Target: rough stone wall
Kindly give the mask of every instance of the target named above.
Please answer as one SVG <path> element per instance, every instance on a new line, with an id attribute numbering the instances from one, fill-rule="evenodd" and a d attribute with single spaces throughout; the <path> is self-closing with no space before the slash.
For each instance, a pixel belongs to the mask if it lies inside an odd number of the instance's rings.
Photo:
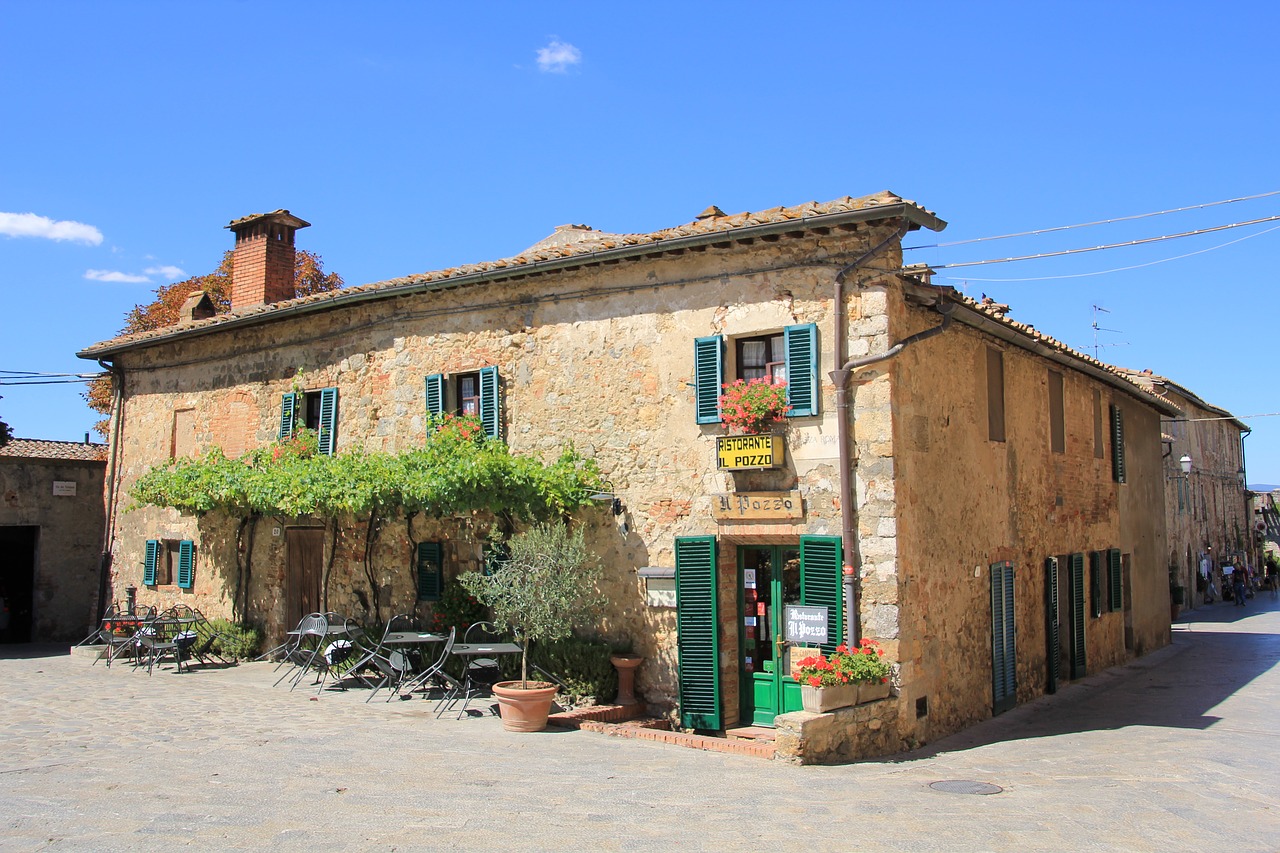
<path id="1" fill-rule="evenodd" d="M 196 451 L 219 445 L 232 452 L 270 443 L 277 434 L 282 393 L 338 386 L 337 447 L 396 452 L 424 441 L 423 377 L 496 365 L 502 378 L 506 437 L 513 451 L 553 456 L 569 441 L 598 463 L 626 506 L 617 520 L 603 508 L 587 513 L 591 544 L 608 570 L 604 588 L 612 604 L 599 628 L 609 639 L 628 639 L 647 661 L 639 671 L 638 691 L 659 709 L 672 707 L 676 693 L 675 611 L 646 605 L 639 566 L 673 566 L 675 536 L 721 535 L 721 633 L 726 711 L 736 715 L 737 638 L 735 543 L 797 541 L 800 532 L 838 536 L 835 424 L 829 378 L 833 360 L 831 297 L 833 270 L 890 233 L 886 226 L 581 269 L 531 281 L 463 288 L 370 303 L 152 348 L 122 357 L 128 376 L 121 469 L 122 493 L 149 467 L 167 460 L 175 409 L 194 409 Z M 821 416 L 796 420 L 788 434 L 787 469 L 732 475 L 717 471 L 713 448 L 721 427 L 694 423 L 692 340 L 709 334 L 754 335 L 809 321 L 819 325 Z M 139 582 L 146 538 L 197 539 L 196 604 L 228 616 L 236 585 L 233 523 L 210 516 L 198 521 L 159 508 L 122 512 L 117 536 L 117 587 Z M 283 630 L 284 537 L 271 535 L 274 528 L 306 523 L 306 519 L 265 519 L 256 529 L 248 612 L 276 635 Z M 717 525 L 710 513 L 714 494 L 738 490 L 782 490 L 800 489 L 807 508 L 803 524 Z M 376 562 L 382 615 L 413 609 L 410 546 L 403 520 L 389 522 L 379 540 Z M 363 586 L 363 524 L 349 519 L 338 546 L 328 586 L 329 607 L 361 616 L 355 591 Z M 475 566 L 480 531 L 452 519 L 416 520 L 414 538 L 445 541 L 447 575 Z M 860 336 L 888 332 L 869 296 L 854 295 L 851 326 L 853 353 L 867 349 Z M 178 595 L 176 589 L 139 593 L 165 601 Z"/>
<path id="2" fill-rule="evenodd" d="M 1156 587 L 1164 582 L 1158 414 L 1148 405 L 1091 378 L 955 322 L 949 331 L 908 348 L 893 362 L 893 421 L 901 638 L 894 653 L 901 662 L 900 717 L 904 741 L 929 742 L 992 714 L 990 565 L 1008 559 L 1015 567 L 1017 700 L 1022 703 L 1044 692 L 1047 680 L 1046 557 L 1118 547 L 1132 560 L 1133 628 L 1139 654 L 1168 641 L 1167 593 Z M 1126 660 L 1125 613 L 1104 611 L 1100 618 L 1086 617 L 1087 662 L 1091 672 Z M 988 347 L 1003 352 L 1006 441 L 989 440 L 986 369 Z M 1128 484 L 1112 482 L 1108 404 L 1114 400 L 1124 407 Z M 1065 453 L 1054 453 L 1050 446 L 1048 370 L 1063 373 Z M 897 303 L 891 308 L 896 340 L 939 323 L 939 315 Z M 1095 391 L 1099 395 L 1103 447 L 1095 448 Z M 926 699 L 928 713 L 916 720 L 915 702 Z M 1064 639 L 1067 616 L 1064 579 L 1061 583 Z M 1064 658 L 1062 681 L 1070 676 Z"/>
<path id="3" fill-rule="evenodd" d="M 0 526 L 38 526 L 33 594 L 32 637 L 34 641 L 80 641 L 96 621 L 99 568 L 105 520 L 103 497 L 105 463 L 99 462 L 0 457 Z M 53 495 L 53 481 L 75 482 L 75 496 Z M 6 571 L 17 571 L 19 567 L 9 566 Z"/>

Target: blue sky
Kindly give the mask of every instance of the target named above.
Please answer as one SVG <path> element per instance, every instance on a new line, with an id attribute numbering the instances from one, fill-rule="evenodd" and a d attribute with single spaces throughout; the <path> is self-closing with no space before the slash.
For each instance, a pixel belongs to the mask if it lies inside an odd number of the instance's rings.
<path id="1" fill-rule="evenodd" d="M 916 233 L 906 245 L 933 244 L 1146 213 L 1279 190 L 1274 42 L 1280 15 L 1274 3 L 805 3 L 488 4 L 330 3 L 25 3 L 0 2 L 0 295 L 0 370 L 78 372 L 95 368 L 73 353 L 117 333 L 127 311 L 163 282 L 213 270 L 231 241 L 226 222 L 249 213 L 285 207 L 313 224 L 298 239 L 351 285 L 517 253 L 568 221 L 616 232 L 646 232 L 686 222 L 711 203 L 733 213 L 890 189 L 935 211 L 951 224 L 943 234 Z M 1274 296 L 1280 221 L 1192 237 L 1046 260 L 942 270 L 938 281 L 1012 305 L 1012 316 L 1087 352 L 1094 346 L 1094 305 L 1102 307 L 1099 357 L 1126 367 L 1153 369 L 1242 417 L 1254 430 L 1245 443 L 1251 483 L 1280 483 L 1280 417 L 1251 417 L 1277 412 Z M 1217 207 L 1026 238 L 913 251 L 908 260 L 947 264 L 1123 242 L 1280 215 L 1280 195 Z M 22 437 L 80 440 L 96 419 L 73 386 L 0 387 L 0 415 Z"/>

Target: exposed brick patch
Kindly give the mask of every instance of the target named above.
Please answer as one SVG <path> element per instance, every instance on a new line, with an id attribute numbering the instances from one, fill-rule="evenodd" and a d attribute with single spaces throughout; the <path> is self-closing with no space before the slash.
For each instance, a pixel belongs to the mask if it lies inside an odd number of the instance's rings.
<path id="1" fill-rule="evenodd" d="M 582 723 L 588 721 L 596 722 L 615 723 L 636 719 L 644 716 L 642 705 L 637 704 L 628 706 L 614 705 L 595 705 L 553 714 L 548 717 L 548 724 L 564 728 L 580 728 Z"/>

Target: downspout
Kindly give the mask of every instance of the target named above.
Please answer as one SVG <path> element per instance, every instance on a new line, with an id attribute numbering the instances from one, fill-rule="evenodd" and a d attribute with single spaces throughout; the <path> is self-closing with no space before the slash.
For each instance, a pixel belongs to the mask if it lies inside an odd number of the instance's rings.
<path id="1" fill-rule="evenodd" d="M 835 385 L 840 502 L 841 516 L 842 577 L 844 595 L 846 643 L 855 648 L 861 636 L 857 585 L 860 563 L 855 536 L 856 515 L 853 497 L 853 463 L 851 441 L 850 407 L 848 385 L 855 371 L 894 357 L 909 345 L 944 331 L 950 324 L 953 304 L 938 305 L 937 310 L 944 316 L 941 325 L 910 336 L 882 353 L 846 361 L 847 339 L 847 314 L 844 289 L 845 279 L 850 273 L 858 269 L 895 241 L 900 241 L 909 231 L 910 223 L 904 220 L 903 224 L 891 235 L 837 273 L 835 280 L 835 360 L 841 367 L 828 374 Z"/>
<path id="2" fill-rule="evenodd" d="M 95 613 L 91 614 L 95 625 L 104 611 L 110 582 L 115 524 L 117 477 L 119 453 L 123 421 L 124 391 L 124 370 L 107 359 L 98 359 L 98 364 L 112 376 L 114 393 L 109 434 L 109 455 L 105 483 L 105 510 L 106 514 L 100 560 L 98 595 Z"/>

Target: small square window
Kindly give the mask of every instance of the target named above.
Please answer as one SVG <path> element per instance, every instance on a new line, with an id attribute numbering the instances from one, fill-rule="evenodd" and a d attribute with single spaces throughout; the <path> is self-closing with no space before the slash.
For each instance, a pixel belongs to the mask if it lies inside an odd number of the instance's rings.
<path id="1" fill-rule="evenodd" d="M 735 340 L 737 363 L 737 378 L 747 381 L 762 378 L 772 382 L 786 381 L 785 350 L 785 337 L 781 334 L 748 338 L 739 338 Z"/>
<path id="2" fill-rule="evenodd" d="M 480 376 L 479 372 L 461 374 L 455 376 L 455 397 L 457 401 L 456 414 L 465 415 L 480 417 Z"/>

